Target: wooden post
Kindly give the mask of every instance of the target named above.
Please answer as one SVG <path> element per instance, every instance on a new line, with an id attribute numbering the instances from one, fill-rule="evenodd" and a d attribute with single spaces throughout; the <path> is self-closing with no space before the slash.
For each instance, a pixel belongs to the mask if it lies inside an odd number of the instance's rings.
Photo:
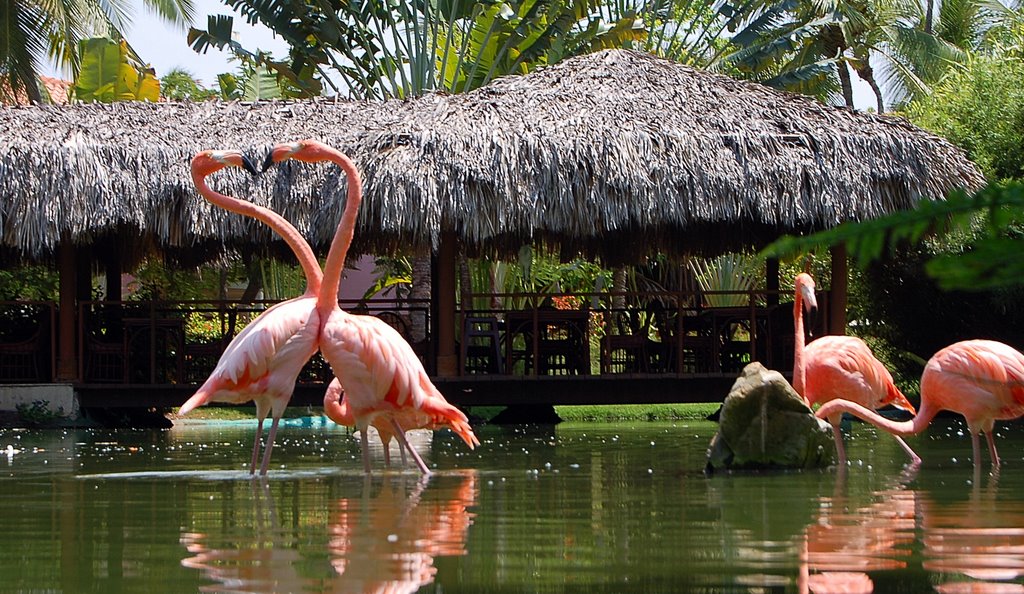
<path id="1" fill-rule="evenodd" d="M 829 304 L 829 322 L 828 333 L 834 335 L 846 335 L 846 313 L 848 298 L 848 269 L 847 250 L 845 244 L 841 244 L 831 249 L 831 290 Z"/>
<path id="2" fill-rule="evenodd" d="M 108 301 L 118 302 L 122 300 L 121 272 L 119 255 L 115 250 L 107 254 L 104 268 L 105 270 L 105 289 L 106 294 L 105 299 Z M 221 282 L 221 292 L 223 292 L 223 282 Z M 222 293 L 219 299 L 225 299 Z"/>
<path id="3" fill-rule="evenodd" d="M 78 368 L 76 342 L 77 301 L 76 296 L 78 286 L 77 278 L 76 251 L 69 234 L 64 233 L 58 248 L 59 291 L 58 346 L 57 371 L 56 377 L 57 381 L 73 381 L 77 379 Z"/>
<path id="4" fill-rule="evenodd" d="M 438 314 L 435 328 L 438 336 L 437 361 L 437 374 L 441 377 L 455 377 L 458 372 L 458 359 L 455 333 L 456 295 L 457 239 L 454 232 L 444 231 L 441 236 L 437 259 L 437 282 L 434 291 Z"/>
<path id="5" fill-rule="evenodd" d="M 778 292 L 780 287 L 780 264 L 778 258 L 768 258 L 766 261 L 766 288 L 768 292 L 766 298 L 766 305 L 769 307 L 775 306 L 779 304 L 779 296 Z"/>

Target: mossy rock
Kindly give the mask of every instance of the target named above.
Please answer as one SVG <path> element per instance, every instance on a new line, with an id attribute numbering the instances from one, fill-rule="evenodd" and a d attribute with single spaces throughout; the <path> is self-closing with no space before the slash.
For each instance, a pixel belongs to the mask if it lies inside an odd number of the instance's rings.
<path id="1" fill-rule="evenodd" d="M 720 426 L 710 445 L 706 470 L 710 472 L 721 470 L 750 470 L 822 468 L 832 464 L 835 458 L 835 446 L 831 427 L 826 421 L 816 418 L 812 411 L 779 372 L 767 369 L 756 362 L 746 366 L 723 403 L 719 421 Z"/>

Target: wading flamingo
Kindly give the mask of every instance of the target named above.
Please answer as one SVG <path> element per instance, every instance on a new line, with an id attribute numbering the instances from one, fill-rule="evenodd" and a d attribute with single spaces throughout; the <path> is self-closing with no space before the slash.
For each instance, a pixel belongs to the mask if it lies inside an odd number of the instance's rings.
<path id="1" fill-rule="evenodd" d="M 809 405 L 822 404 L 837 398 L 843 398 L 871 409 L 880 408 L 890 404 L 914 413 L 914 408 L 895 385 L 891 374 L 874 355 L 863 340 L 849 336 L 824 336 L 813 341 L 805 347 L 803 312 L 816 309 L 815 284 L 810 274 L 800 273 L 795 280 L 794 319 L 795 333 L 793 387 Z M 842 412 L 826 415 L 833 428 L 835 442 L 840 465 L 845 466 L 847 462 L 840 426 Z M 893 436 L 916 464 L 921 459 L 900 436 Z"/>
<path id="2" fill-rule="evenodd" d="M 338 306 L 338 292 L 343 265 L 352 240 L 362 194 L 360 176 L 351 160 L 339 151 L 313 140 L 276 145 L 267 156 L 264 167 L 290 159 L 311 163 L 330 161 L 340 166 L 348 178 L 346 205 L 335 234 L 323 270 L 323 282 L 316 302 L 320 320 L 319 348 L 344 388 L 346 399 L 361 435 L 364 470 L 370 473 L 367 426 L 383 421 L 391 425 L 399 442 L 412 455 L 423 474 L 429 474 L 429 469 L 405 438 L 404 430 L 413 428 L 399 424 L 410 417 L 424 420 L 421 426 L 433 428 L 448 426 L 464 440 L 471 449 L 479 444 L 464 413 L 448 403 L 432 383 L 413 349 L 396 330 L 379 318 L 348 314 Z"/>
<path id="3" fill-rule="evenodd" d="M 981 454 L 979 432 L 985 433 L 993 467 L 998 467 L 1000 463 L 992 433 L 995 420 L 1012 420 L 1024 414 L 1024 355 L 1006 344 L 988 340 L 967 340 L 950 345 L 935 354 L 927 363 L 920 382 L 921 403 L 920 410 L 914 419 L 902 422 L 896 422 L 885 418 L 857 403 L 838 399 L 831 401 L 818 410 L 817 416 L 824 417 L 849 412 L 894 435 L 901 436 L 916 434 L 924 430 L 939 411 L 947 410 L 964 415 L 971 434 L 975 469 L 979 470 Z"/>
<path id="4" fill-rule="evenodd" d="M 258 171 L 240 151 L 231 150 L 219 151 L 209 150 L 196 154 L 191 164 L 193 182 L 201 195 L 212 203 L 224 209 L 261 220 L 283 237 L 298 258 L 307 279 L 306 291 L 302 296 L 279 303 L 262 313 L 242 330 L 229 344 L 209 377 L 194 395 L 183 404 L 178 414 L 184 415 L 199 406 L 212 402 L 244 403 L 252 399 L 256 404 L 258 423 L 249 471 L 254 474 L 265 417 L 272 412 L 272 421 L 260 468 L 260 475 L 266 474 L 279 421 L 292 395 L 298 375 L 305 364 L 316 351 L 320 324 L 316 303 L 322 277 L 320 267 L 307 243 L 290 223 L 272 210 L 215 192 L 205 182 L 207 176 L 227 166 L 243 167 L 254 174 Z"/>
<path id="5" fill-rule="evenodd" d="M 338 425 L 347 426 L 356 426 L 356 419 L 344 395 L 344 390 L 339 380 L 335 378 L 329 385 L 324 397 L 323 406 L 325 415 Z M 373 423 L 383 448 L 385 468 L 390 468 L 390 442 L 395 436 L 393 426 L 385 419 L 378 417 Z M 397 419 L 401 427 L 408 429 L 415 428 L 424 428 L 412 422 Z M 399 443 L 399 449 L 403 469 L 406 465 L 407 461 L 404 447 Z"/>

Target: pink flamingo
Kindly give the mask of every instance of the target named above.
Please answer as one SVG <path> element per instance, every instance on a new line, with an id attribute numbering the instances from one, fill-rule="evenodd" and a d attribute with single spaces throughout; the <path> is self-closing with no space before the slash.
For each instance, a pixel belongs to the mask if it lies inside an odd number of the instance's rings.
<path id="1" fill-rule="evenodd" d="M 255 174 L 257 170 L 241 152 L 232 150 L 220 151 L 207 150 L 195 155 L 191 164 L 193 182 L 201 195 L 212 203 L 232 212 L 255 218 L 267 224 L 284 238 L 298 258 L 307 279 L 306 291 L 302 296 L 279 303 L 262 313 L 242 330 L 229 344 L 209 378 L 179 409 L 179 414 L 184 415 L 199 406 L 212 402 L 243 403 L 253 399 L 257 409 L 258 427 L 255 438 L 249 472 L 254 474 L 265 417 L 271 412 L 273 417 L 260 468 L 260 475 L 266 474 L 280 418 L 292 395 L 297 377 L 304 365 L 316 351 L 320 322 L 315 300 L 321 286 L 322 275 L 319 265 L 307 243 L 288 221 L 269 209 L 215 192 L 205 182 L 207 176 L 227 166 L 242 167 Z"/>
<path id="2" fill-rule="evenodd" d="M 405 438 L 404 430 L 415 427 L 450 427 L 472 448 L 479 444 L 464 413 L 449 403 L 432 383 L 414 351 L 396 330 L 377 317 L 348 314 L 339 308 L 337 295 L 344 262 L 353 237 L 359 207 L 362 197 L 360 176 L 351 160 L 339 151 L 313 140 L 279 144 L 270 151 L 264 164 L 264 170 L 272 164 L 291 159 L 312 163 L 330 161 L 340 166 L 349 178 L 346 205 L 331 245 L 323 270 L 323 281 L 316 306 L 320 316 L 320 349 L 344 387 L 346 400 L 361 435 L 364 470 L 370 473 L 367 428 L 371 424 L 380 427 L 383 421 L 391 424 L 402 447 L 410 452 L 422 472 L 429 475 L 429 469 Z M 399 424 L 411 420 L 416 424 L 409 426 Z"/>
<path id="3" fill-rule="evenodd" d="M 329 385 L 324 397 L 323 406 L 325 415 L 338 425 L 347 426 L 356 426 L 356 419 L 347 400 L 344 396 L 344 390 L 339 380 L 335 378 Z M 388 420 L 378 417 L 371 423 L 376 429 L 383 448 L 385 468 L 390 468 L 390 443 L 396 436 L 394 428 Z M 417 423 L 415 419 L 398 420 L 397 412 L 392 414 L 402 427 L 409 429 L 426 427 Z M 404 446 L 399 448 L 403 469 L 407 462 Z"/>
<path id="4" fill-rule="evenodd" d="M 795 339 L 793 385 L 796 392 L 802 396 L 809 406 L 821 404 L 840 397 L 872 409 L 883 407 L 890 404 L 914 413 L 914 408 L 896 386 L 890 373 L 874 355 L 863 340 L 848 336 L 825 336 L 813 341 L 805 347 L 803 310 L 816 310 L 815 284 L 810 274 L 802 273 L 795 278 L 794 322 L 795 326 Z M 818 416 L 829 420 L 833 427 L 834 437 L 840 465 L 846 465 L 847 459 L 840 429 L 841 412 L 823 416 L 819 411 Z M 914 463 L 920 462 L 920 458 L 899 435 L 895 438 Z"/>
<path id="5" fill-rule="evenodd" d="M 919 413 L 913 420 L 897 422 L 885 418 L 855 402 L 836 399 L 818 409 L 817 416 L 824 417 L 849 412 L 897 436 L 916 434 L 924 430 L 939 411 L 947 410 L 964 415 L 971 435 L 975 470 L 979 469 L 981 455 L 979 433 L 985 433 L 993 466 L 998 468 L 1000 462 L 992 434 L 995 420 L 1012 420 L 1024 414 L 1024 355 L 1006 344 L 988 340 L 969 340 L 952 344 L 939 351 L 927 363 L 920 382 L 921 401 Z"/>

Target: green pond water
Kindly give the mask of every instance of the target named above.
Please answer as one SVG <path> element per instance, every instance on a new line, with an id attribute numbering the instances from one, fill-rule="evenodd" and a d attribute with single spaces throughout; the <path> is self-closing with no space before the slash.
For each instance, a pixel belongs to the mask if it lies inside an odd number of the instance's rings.
<path id="1" fill-rule="evenodd" d="M 571 424 L 542 428 L 479 427 L 481 447 L 471 452 L 451 432 L 413 433 L 412 441 L 436 472 L 426 481 L 412 471 L 376 472 L 370 479 L 362 476 L 357 437 L 314 418 L 282 426 L 269 478 L 251 480 L 246 472 L 255 423 L 195 422 L 164 431 L 92 430 L 0 431 L 0 592 L 908 592 L 1024 592 L 1024 430 L 1016 424 L 998 426 L 998 443 L 1005 462 L 998 476 L 986 470 L 975 481 L 970 458 L 970 440 L 961 421 L 940 418 L 926 434 L 908 440 L 925 459 L 919 470 L 905 468 L 905 456 L 890 437 L 858 423 L 847 437 L 851 464 L 847 470 L 704 476 L 705 449 L 717 426 L 710 422 Z M 375 468 L 383 466 L 379 444 L 373 452 Z"/>

